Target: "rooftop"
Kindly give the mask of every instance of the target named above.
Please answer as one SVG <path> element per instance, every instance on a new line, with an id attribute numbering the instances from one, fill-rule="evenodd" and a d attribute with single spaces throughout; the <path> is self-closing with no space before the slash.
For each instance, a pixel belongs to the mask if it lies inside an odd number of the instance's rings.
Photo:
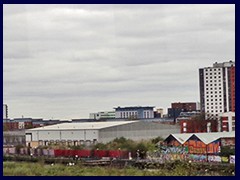
<path id="1" fill-rule="evenodd" d="M 121 106 L 114 108 L 115 109 L 138 109 L 149 108 L 153 108 L 156 106 L 135 106 L 123 107 L 119 107 Z"/>
<path id="2" fill-rule="evenodd" d="M 169 135 L 166 139 L 170 136 L 172 136 L 178 141 L 182 144 L 183 144 L 191 137 L 195 135 L 198 138 L 203 142 L 206 144 L 208 144 L 212 142 L 221 138 L 235 138 L 235 132 L 214 132 L 212 133 L 191 133 L 177 134 L 173 134 Z"/>
<path id="3" fill-rule="evenodd" d="M 133 123 L 138 121 L 109 121 L 105 122 L 88 122 L 70 123 L 64 123 L 47 126 L 37 128 L 29 129 L 28 130 L 33 131 L 40 130 L 38 131 L 45 130 L 60 130 L 58 129 L 65 130 L 78 130 L 99 129 L 121 125 Z"/>

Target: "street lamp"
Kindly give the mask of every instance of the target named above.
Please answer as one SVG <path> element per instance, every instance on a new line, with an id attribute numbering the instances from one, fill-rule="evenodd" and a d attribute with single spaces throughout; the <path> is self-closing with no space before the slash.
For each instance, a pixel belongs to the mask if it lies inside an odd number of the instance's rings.
<path id="1" fill-rule="evenodd" d="M 119 155 L 118 153 L 119 159 L 121 159 L 121 150 L 120 152 L 121 148 L 118 148 L 118 151 Z"/>

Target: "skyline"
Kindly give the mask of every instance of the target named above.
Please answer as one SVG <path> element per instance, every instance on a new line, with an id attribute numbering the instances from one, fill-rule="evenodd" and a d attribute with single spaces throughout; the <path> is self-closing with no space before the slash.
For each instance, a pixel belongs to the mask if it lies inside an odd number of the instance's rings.
<path id="1" fill-rule="evenodd" d="M 172 102 L 200 102 L 198 69 L 210 66 L 216 62 L 225 62 L 231 60 L 235 61 L 235 5 L 228 4 L 174 5 L 82 5 L 17 5 L 3 4 L 3 57 L 3 103 L 9 105 L 9 117 L 28 117 L 50 119 L 65 119 L 88 118 L 89 113 L 103 111 L 112 111 L 115 106 L 153 106 L 164 109 L 165 114 L 168 107 L 170 107 Z"/>

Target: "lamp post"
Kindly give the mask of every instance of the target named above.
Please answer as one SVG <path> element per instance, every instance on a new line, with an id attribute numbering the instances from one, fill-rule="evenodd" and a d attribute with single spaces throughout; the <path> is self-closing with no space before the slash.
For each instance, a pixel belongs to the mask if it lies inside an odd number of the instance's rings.
<path id="1" fill-rule="evenodd" d="M 120 160 L 121 158 L 121 148 L 118 148 L 118 154 Z"/>
<path id="2" fill-rule="evenodd" d="M 97 150 L 97 154 L 96 152 L 97 158 L 99 158 L 99 148 L 95 149 Z"/>

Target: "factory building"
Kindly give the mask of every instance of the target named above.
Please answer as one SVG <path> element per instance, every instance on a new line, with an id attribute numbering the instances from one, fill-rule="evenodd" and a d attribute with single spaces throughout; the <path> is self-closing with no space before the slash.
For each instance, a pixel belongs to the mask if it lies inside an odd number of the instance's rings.
<path id="1" fill-rule="evenodd" d="M 186 153 L 193 154 L 214 154 L 216 155 L 220 153 L 221 147 L 228 146 L 234 147 L 235 145 L 235 132 L 215 132 L 213 133 L 196 133 L 176 134 L 172 134 L 167 137 L 164 141 L 165 145 L 169 146 L 170 147 L 185 147 L 186 151 Z"/>
<path id="2" fill-rule="evenodd" d="M 119 107 L 115 108 L 115 116 L 116 118 L 131 119 L 147 119 L 154 118 L 154 113 L 153 108 L 155 107 L 151 106 L 147 106 L 143 107 L 139 106 L 134 107 L 135 106 L 131 107 Z"/>
<path id="3" fill-rule="evenodd" d="M 108 142 L 116 138 L 124 137 L 128 139 L 139 140 L 155 138 L 159 136 L 165 138 L 171 133 L 179 133 L 180 131 L 179 125 L 174 125 L 164 124 L 157 122 L 131 121 L 117 121 L 111 122 L 94 122 L 72 123 L 65 123 L 42 127 L 31 129 L 26 130 L 25 134 L 26 138 L 26 144 L 32 147 L 36 147 L 40 145 L 47 145 L 52 142 L 59 143 L 67 145 L 71 145 L 90 144 L 99 142 L 104 143 Z"/>

